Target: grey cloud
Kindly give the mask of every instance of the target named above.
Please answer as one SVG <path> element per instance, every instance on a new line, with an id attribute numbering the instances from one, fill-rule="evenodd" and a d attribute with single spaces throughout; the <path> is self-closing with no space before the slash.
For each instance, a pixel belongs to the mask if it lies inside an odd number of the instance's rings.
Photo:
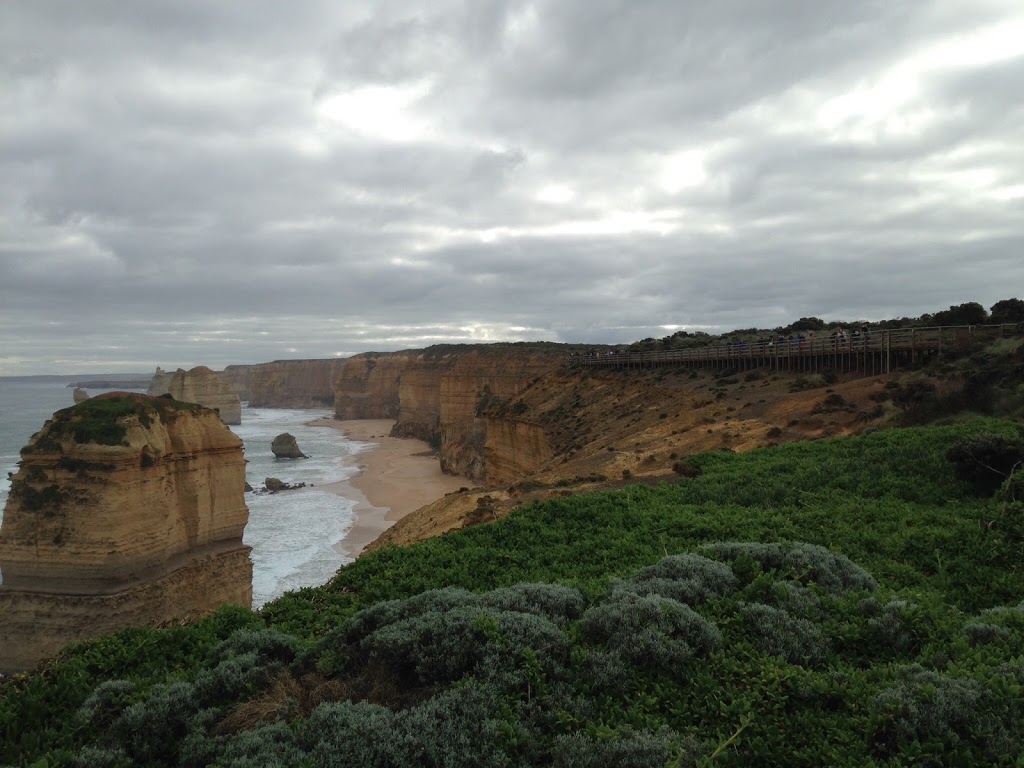
<path id="1" fill-rule="evenodd" d="M 871 86 L 938 42 L 1022 17 L 1013 2 L 900 3 L 787 0 L 778 3 L 581 0 L 544 4 L 516 0 L 344 3 L 62 3 L 44 1 L 0 6 L 0 252 L 0 373 L 55 372 L 102 360 L 123 368 L 329 355 L 444 341 L 529 338 L 621 342 L 661 333 L 661 325 L 730 326 L 775 325 L 806 314 L 870 318 L 932 311 L 968 299 L 990 304 L 1024 283 L 1021 253 L 1024 172 L 1018 147 L 1024 116 L 1018 97 L 1024 51 L 988 65 L 948 65 L 927 73 L 891 116 L 869 99 L 836 124 L 819 114 L 834 98 Z M 682 150 L 702 151 L 705 177 L 671 189 L 660 182 L 667 157 Z M 321 108 L 333 96 L 420 87 L 404 104 L 361 101 L 339 120 Z M 397 122 L 422 127 L 403 140 L 373 135 L 374 122 L 392 113 Z M 917 130 L 898 131 L 904 108 L 926 111 Z"/>

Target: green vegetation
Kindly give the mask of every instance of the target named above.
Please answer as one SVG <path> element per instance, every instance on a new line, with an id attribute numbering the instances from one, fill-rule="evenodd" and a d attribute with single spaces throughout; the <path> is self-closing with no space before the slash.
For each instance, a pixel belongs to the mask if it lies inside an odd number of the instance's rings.
<path id="1" fill-rule="evenodd" d="M 933 313 L 925 313 L 917 317 L 904 317 L 878 321 L 868 321 L 860 319 L 827 321 L 817 317 L 802 317 L 788 325 L 771 328 L 744 328 L 713 335 L 702 331 L 692 332 L 681 330 L 660 339 L 648 338 L 635 342 L 627 347 L 632 351 L 648 351 L 702 347 L 743 340 L 749 341 L 761 338 L 773 338 L 777 335 L 805 334 L 809 332 L 825 334 L 840 328 L 857 328 L 866 327 L 872 330 L 894 329 L 915 327 L 1017 324 L 1024 324 L 1024 300 L 1013 298 L 999 301 L 992 305 L 990 313 L 978 302 L 968 302 Z"/>
<path id="2" fill-rule="evenodd" d="M 118 397 L 103 397 L 91 398 L 68 408 L 57 411 L 40 438 L 28 451 L 56 450 L 62 438 L 70 436 L 79 444 L 94 443 L 105 445 L 123 445 L 127 432 L 124 419 L 134 415 L 144 427 L 148 427 L 153 416 L 157 415 L 164 421 L 172 419 L 178 412 L 203 410 L 201 406 L 174 400 L 169 397 L 149 398 L 137 395 L 125 395 Z"/>
<path id="3" fill-rule="evenodd" d="M 562 498 L 524 508 L 503 519 L 403 549 L 388 548 L 347 565 L 327 586 L 290 593 L 256 614 L 230 607 L 194 625 L 163 630 L 134 629 L 67 649 L 39 673 L 0 682 L 0 763 L 61 765 L 672 766 L 1015 766 L 1024 749 L 1024 540 L 1019 523 L 1023 512 L 1010 466 L 993 498 L 977 495 L 974 457 L 1007 456 L 1022 442 L 1022 429 L 1007 421 L 977 420 L 953 426 L 898 429 L 827 443 L 797 443 L 740 454 L 713 452 L 686 459 L 696 471 L 678 482 Z"/>

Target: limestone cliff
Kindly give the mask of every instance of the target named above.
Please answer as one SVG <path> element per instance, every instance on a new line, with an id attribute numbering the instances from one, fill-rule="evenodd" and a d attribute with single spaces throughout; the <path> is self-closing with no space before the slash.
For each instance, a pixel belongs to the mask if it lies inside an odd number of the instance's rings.
<path id="1" fill-rule="evenodd" d="M 146 394 L 150 396 L 157 397 L 169 393 L 169 387 L 171 375 L 158 366 L 149 384 Z"/>
<path id="2" fill-rule="evenodd" d="M 332 408 L 335 404 L 335 381 L 345 366 L 345 358 L 330 359 L 282 360 L 250 366 L 249 383 L 249 405 L 253 407 L 297 408 Z"/>
<path id="3" fill-rule="evenodd" d="M 249 515 L 244 500 L 245 465 L 241 441 L 222 424 L 213 411 L 195 405 L 139 395 L 109 393 L 56 413 L 22 451 L 22 461 L 13 479 L 0 534 L 0 672 L 29 668 L 67 643 L 107 633 L 132 625 L 151 624 L 206 613 L 227 602 L 250 606 L 252 565 L 241 537 Z"/>
<path id="4" fill-rule="evenodd" d="M 415 353 L 400 353 L 367 353 L 354 356 L 346 361 L 335 382 L 335 414 L 337 419 L 397 419 L 399 408 L 399 384 L 403 371 L 415 357 Z"/>
<path id="5" fill-rule="evenodd" d="M 242 364 L 237 365 L 228 365 L 218 375 L 242 401 L 250 401 L 250 387 L 252 371 L 257 366 Z"/>
<path id="6" fill-rule="evenodd" d="M 489 479 L 490 468 L 485 450 L 488 440 L 490 411 L 506 404 L 540 377 L 558 368 L 564 361 L 564 353 L 517 348 L 513 345 L 490 345 L 486 347 L 453 346 L 387 354 L 359 355 L 349 359 L 336 383 L 335 404 L 336 416 L 341 419 L 392 418 L 398 419 L 391 435 L 416 437 L 439 447 L 442 470 L 481 481 Z M 534 429 L 531 445 L 541 451 L 542 457 L 503 457 L 500 451 L 526 447 L 527 443 L 495 441 L 491 455 L 499 468 L 503 462 L 513 466 L 531 466 L 550 457 L 550 449 L 542 448 L 543 430 Z"/>
<path id="7" fill-rule="evenodd" d="M 218 411 L 223 422 L 228 425 L 241 424 L 241 407 L 238 395 L 212 370 L 202 365 L 186 371 L 179 369 L 171 376 L 168 387 L 170 395 L 176 400 L 199 404 Z"/>

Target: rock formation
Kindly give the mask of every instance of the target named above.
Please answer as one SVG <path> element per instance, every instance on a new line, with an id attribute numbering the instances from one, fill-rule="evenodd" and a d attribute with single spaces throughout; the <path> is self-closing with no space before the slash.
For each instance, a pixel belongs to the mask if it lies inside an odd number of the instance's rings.
<path id="1" fill-rule="evenodd" d="M 23 450 L 18 472 L 14 475 L 0 533 L 0 672 L 28 669 L 66 644 L 131 626 L 153 624 L 207 613 L 226 603 L 251 605 L 252 563 L 241 538 L 249 515 L 244 501 L 245 465 L 241 440 L 227 429 L 212 411 L 198 406 L 135 394 L 109 392 L 57 413 Z"/>
<path id="2" fill-rule="evenodd" d="M 190 403 L 196 403 L 218 411 L 223 422 L 229 425 L 241 423 L 241 406 L 239 398 L 223 380 L 212 370 L 202 365 L 187 371 L 179 369 L 171 376 L 168 387 L 170 395 L 177 400 Z"/>
<path id="3" fill-rule="evenodd" d="M 169 393 L 169 387 L 171 376 L 158 366 L 151 380 L 146 393 L 147 395 L 155 397 Z"/>
<path id="4" fill-rule="evenodd" d="M 550 457 L 550 449 L 544 445 L 543 431 L 524 424 L 521 431 L 532 430 L 529 439 L 511 438 L 520 420 L 504 407 L 539 378 L 563 366 L 565 353 L 519 349 L 512 345 L 490 345 L 486 347 L 449 347 L 393 353 L 359 355 L 349 358 L 335 385 L 335 414 L 338 419 L 393 418 L 398 420 L 391 435 L 416 437 L 439 447 L 442 469 L 480 481 L 490 480 L 489 455 L 499 476 L 505 477 L 516 468 L 538 465 Z M 489 435 L 490 424 L 500 411 L 501 435 L 492 441 Z M 527 449 L 536 452 L 536 456 L 502 454 Z"/>
<path id="5" fill-rule="evenodd" d="M 250 385 L 252 370 L 257 366 L 241 364 L 243 365 L 228 365 L 218 375 L 243 402 L 250 401 Z"/>
<path id="6" fill-rule="evenodd" d="M 274 438 L 271 445 L 271 450 L 276 458 L 296 459 L 301 458 L 308 458 L 299 448 L 295 437 L 289 433 L 282 433 Z"/>
<path id="7" fill-rule="evenodd" d="M 307 485 L 303 482 L 295 484 L 287 483 L 277 478 L 267 477 L 264 484 L 267 491 L 274 493 L 279 491 L 292 490 L 303 488 Z"/>
<path id="8" fill-rule="evenodd" d="M 76 404 L 84 401 L 90 398 L 85 389 L 77 387 L 73 391 L 73 402 Z"/>
<path id="9" fill-rule="evenodd" d="M 251 366 L 249 386 L 249 404 L 253 407 L 301 408 L 332 408 L 334 404 L 334 383 L 346 364 L 345 359 L 282 360 Z"/>

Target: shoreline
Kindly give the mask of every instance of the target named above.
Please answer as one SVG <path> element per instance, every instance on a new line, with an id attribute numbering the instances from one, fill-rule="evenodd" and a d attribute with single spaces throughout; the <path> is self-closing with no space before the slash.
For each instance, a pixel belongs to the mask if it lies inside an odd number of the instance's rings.
<path id="1" fill-rule="evenodd" d="M 414 438 L 396 438 L 388 436 L 396 420 L 383 419 L 340 420 L 329 417 L 306 422 L 307 426 L 331 428 L 341 431 L 347 439 L 370 445 L 358 454 L 358 474 L 347 480 L 317 486 L 317 490 L 330 492 L 354 500 L 354 523 L 334 549 L 341 554 L 354 559 L 385 530 L 410 513 L 439 499 L 451 492 L 473 484 L 466 477 L 443 474 L 436 453 L 424 442 Z"/>

